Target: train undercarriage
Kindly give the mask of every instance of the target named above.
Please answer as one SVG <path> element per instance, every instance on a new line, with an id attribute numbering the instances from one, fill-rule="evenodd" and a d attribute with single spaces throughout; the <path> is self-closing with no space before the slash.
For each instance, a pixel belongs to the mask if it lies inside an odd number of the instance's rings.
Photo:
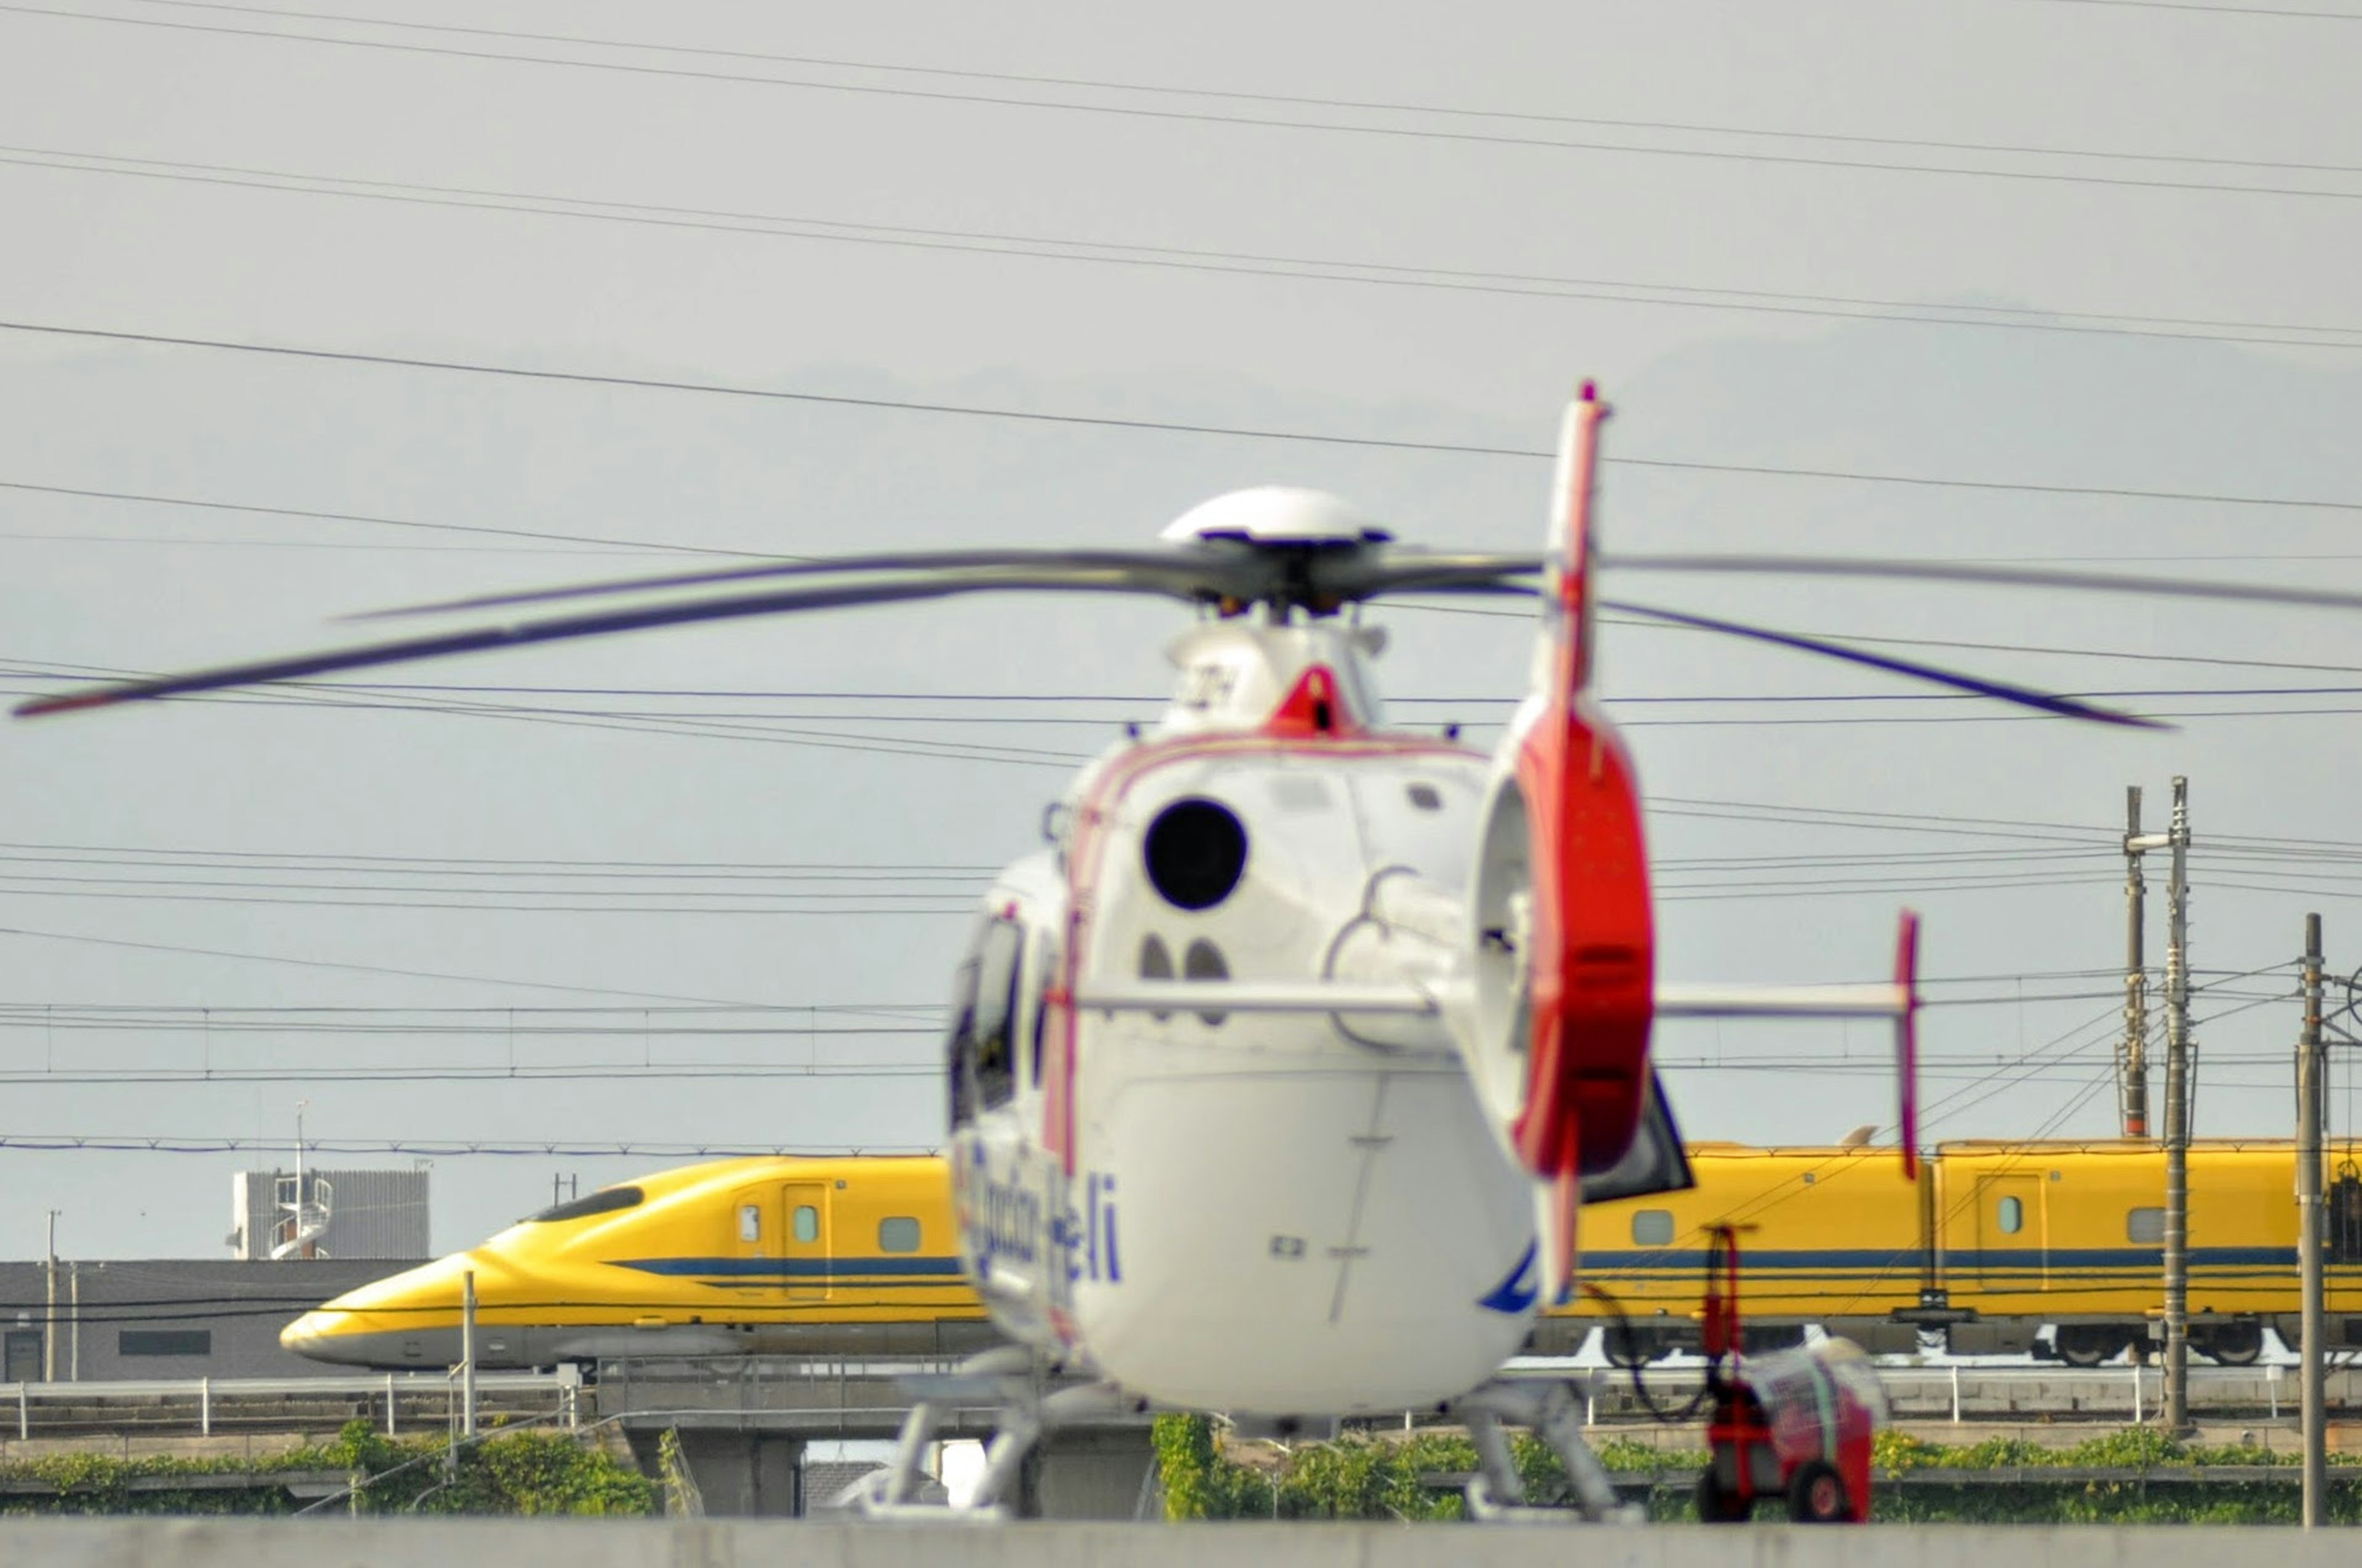
<path id="1" fill-rule="evenodd" d="M 1884 1318 L 1837 1319 L 1815 1325 L 1832 1336 L 1851 1340 L 1874 1355 L 1938 1352 L 1962 1355 L 2020 1354 L 2081 1368 L 2098 1366 L 2127 1353 L 2137 1363 L 2158 1353 L 2156 1320 L 2080 1320 L 2056 1322 L 2013 1317 L 1974 1319 L 1935 1327 Z M 1669 1317 L 1601 1328 L 1601 1353 L 1618 1366 L 1648 1364 L 1675 1354 L 1697 1355 L 1701 1351 L 1700 1325 L 1691 1319 Z M 2247 1315 L 2226 1317 L 2205 1315 L 2191 1320 L 2189 1341 L 2193 1353 L 2218 1365 L 2239 1367 L 2256 1364 L 2269 1346 L 2267 1331 L 2279 1331 L 2278 1319 Z M 1754 1355 L 1796 1347 L 1810 1337 L 1805 1322 L 1755 1322 L 1746 1326 L 1744 1349 Z M 1587 1337 L 1584 1324 L 1544 1324 L 1531 1348 L 1536 1354 L 1574 1353 Z M 2362 1320 L 2340 1320 L 2331 1323 L 2332 1341 L 2340 1348 L 2362 1348 Z M 2290 1342 L 2293 1323 L 2282 1342 Z"/>

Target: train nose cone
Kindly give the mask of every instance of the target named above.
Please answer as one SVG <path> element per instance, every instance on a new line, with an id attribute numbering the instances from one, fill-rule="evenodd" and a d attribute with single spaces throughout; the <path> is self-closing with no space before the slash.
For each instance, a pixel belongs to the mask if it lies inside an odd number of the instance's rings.
<path id="1" fill-rule="evenodd" d="M 313 1360 L 335 1362 L 346 1359 L 338 1353 L 327 1315 L 315 1311 L 305 1313 L 283 1328 L 278 1338 L 283 1350 Z"/>

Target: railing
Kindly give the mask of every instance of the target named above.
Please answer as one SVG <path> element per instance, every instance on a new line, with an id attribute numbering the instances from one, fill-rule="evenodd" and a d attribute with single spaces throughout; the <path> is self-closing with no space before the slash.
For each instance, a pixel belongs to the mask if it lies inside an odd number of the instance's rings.
<path id="1" fill-rule="evenodd" d="M 1880 1367 L 1878 1371 L 1896 1420 L 1963 1420 L 2037 1417 L 2143 1421 L 2155 1413 L 2161 1400 L 2163 1368 L 2137 1365 L 2083 1369 L 2048 1366 L 1952 1366 Z M 2275 1364 L 2239 1368 L 2192 1368 L 2189 1375 L 2191 1409 L 2260 1413 L 2268 1419 L 2280 1419 L 2285 1405 L 2292 1415 L 2297 1382 L 2293 1368 Z M 1513 1373 L 1585 1375 L 1592 1380 L 1585 1405 L 1588 1421 L 1646 1416 L 1624 1372 L 1581 1369 L 1537 1358 L 1512 1364 Z M 1660 1407 L 1686 1402 L 1701 1385 L 1701 1367 L 1650 1368 L 1645 1386 Z M 2328 1377 L 2328 1402 L 2332 1411 L 2362 1404 L 2362 1375 L 2343 1368 Z"/>
<path id="2" fill-rule="evenodd" d="M 0 1384 L 0 1409 L 15 1405 L 18 1439 L 29 1439 L 35 1428 L 34 1412 L 39 1406 L 83 1408 L 128 1405 L 192 1407 L 200 1435 L 212 1435 L 218 1405 L 300 1399 L 382 1401 L 386 1433 L 397 1436 L 402 1406 L 406 1399 L 414 1418 L 429 1404 L 449 1414 L 459 1401 L 454 1374 L 403 1371 L 380 1375 L 278 1378 L 202 1378 L 175 1380 Z M 570 1428 L 579 1420 L 580 1370 L 568 1364 L 552 1372 L 480 1372 L 476 1380 L 479 1396 L 550 1394 L 552 1407 L 561 1422 Z"/>

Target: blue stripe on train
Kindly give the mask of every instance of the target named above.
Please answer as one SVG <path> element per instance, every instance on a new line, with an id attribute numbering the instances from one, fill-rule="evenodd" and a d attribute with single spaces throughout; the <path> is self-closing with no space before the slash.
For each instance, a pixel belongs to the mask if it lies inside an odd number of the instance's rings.
<path id="1" fill-rule="evenodd" d="M 864 1279 L 869 1275 L 917 1275 L 956 1278 L 961 1273 L 959 1259 L 948 1256 L 907 1256 L 871 1258 L 785 1257 L 680 1257 L 608 1261 L 613 1265 L 668 1276 L 711 1275 L 744 1278 L 822 1278 L 835 1281 Z M 908 1280 L 900 1283 L 922 1284 L 930 1280 Z"/>

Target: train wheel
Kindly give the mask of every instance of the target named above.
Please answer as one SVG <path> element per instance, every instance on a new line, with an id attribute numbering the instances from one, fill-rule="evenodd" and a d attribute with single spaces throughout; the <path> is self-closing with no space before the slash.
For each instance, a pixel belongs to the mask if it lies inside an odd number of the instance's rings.
<path id="1" fill-rule="evenodd" d="M 1717 1480 L 1713 1466 L 1701 1474 L 1695 1492 L 1695 1502 L 1699 1520 L 1709 1523 L 1735 1523 L 1747 1521 L 1752 1513 L 1752 1499 L 1741 1497 L 1723 1487 Z"/>
<path id="2" fill-rule="evenodd" d="M 1789 1490 L 1790 1518 L 1800 1523 L 1837 1523 L 1849 1520 L 1852 1513 L 1843 1481 L 1835 1468 L 1821 1461 L 1809 1461 L 1799 1466 L 1792 1477 Z"/>
<path id="3" fill-rule="evenodd" d="M 2192 1347 L 2219 1364 L 2242 1367 L 2255 1364 L 2263 1352 L 2263 1333 L 2261 1325 L 2253 1323 L 2233 1323 L 2211 1328 L 2202 1335 L 2192 1335 Z"/>
<path id="4" fill-rule="evenodd" d="M 2081 1325 L 2062 1325 L 2056 1331 L 2055 1347 L 2060 1359 L 2068 1364 L 2081 1368 L 2095 1367 L 2126 1347 L 2129 1338 L 2122 1332 L 2099 1326 Z"/>
<path id="5" fill-rule="evenodd" d="M 1652 1336 L 1610 1326 L 1603 1331 L 1602 1350 L 1612 1365 L 1623 1371 L 1643 1367 L 1666 1356 L 1672 1348 Z"/>

